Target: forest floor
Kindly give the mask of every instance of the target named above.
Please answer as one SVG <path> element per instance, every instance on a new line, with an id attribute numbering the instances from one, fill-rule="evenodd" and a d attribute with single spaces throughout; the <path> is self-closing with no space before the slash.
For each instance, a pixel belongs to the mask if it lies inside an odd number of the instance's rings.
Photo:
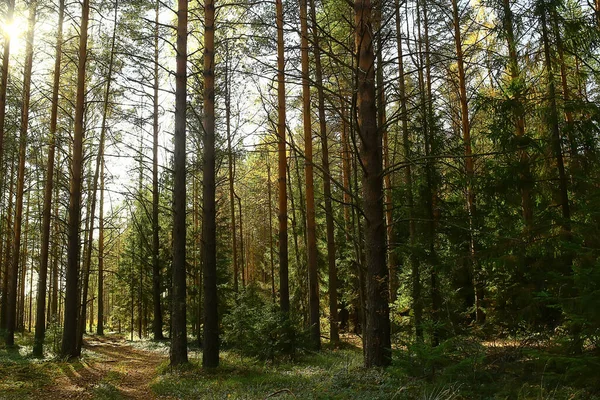
<path id="1" fill-rule="evenodd" d="M 130 341 L 120 335 L 86 336 L 82 358 L 73 362 L 60 361 L 50 355 L 40 360 L 31 357 L 31 334 L 18 337 L 18 348 L 8 349 L 0 343 L 0 399 L 82 399 L 105 400 L 132 399 L 359 399 L 421 399 L 425 400 L 518 399 L 600 399 L 600 357 L 596 354 L 568 357 L 555 352 L 551 348 L 520 342 L 481 342 L 470 338 L 446 342 L 434 350 L 427 348 L 395 351 L 394 365 L 386 369 L 363 369 L 362 364 L 362 351 L 347 337 L 347 343 L 338 349 L 326 348 L 320 353 L 305 352 L 298 354 L 295 360 L 267 362 L 241 356 L 235 351 L 222 351 L 220 367 L 207 372 L 201 368 L 201 350 L 191 344 L 189 353 L 190 365 L 176 370 L 168 366 L 168 343 L 145 340 Z M 58 343 L 57 337 L 49 337 L 49 348 Z"/>

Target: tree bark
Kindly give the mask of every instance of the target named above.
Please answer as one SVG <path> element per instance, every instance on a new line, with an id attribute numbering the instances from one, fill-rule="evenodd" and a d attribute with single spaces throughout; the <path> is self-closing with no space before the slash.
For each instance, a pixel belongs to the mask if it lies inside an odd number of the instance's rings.
<path id="1" fill-rule="evenodd" d="M 11 267 L 9 274 L 7 322 L 6 346 L 14 346 L 14 335 L 16 326 L 17 281 L 19 269 L 21 245 L 21 230 L 23 211 L 23 201 L 24 191 L 26 162 L 27 136 L 29 125 L 29 111 L 31 80 L 31 76 L 33 61 L 33 46 L 37 6 L 37 1 L 34 0 L 30 5 L 26 51 L 26 57 L 24 69 L 23 94 L 23 101 L 21 111 L 21 121 L 19 137 L 19 160 L 15 206 L 14 233 Z M 27 268 L 24 264 L 22 268 Z"/>
<path id="2" fill-rule="evenodd" d="M 322 151 L 323 188 L 326 224 L 327 252 L 328 270 L 329 289 L 328 287 L 329 302 L 330 342 L 337 346 L 339 342 L 339 334 L 337 304 L 337 284 L 336 250 L 331 189 L 331 177 L 329 157 L 329 149 L 325 110 L 325 98 L 323 84 L 319 30 L 317 22 L 314 0 L 310 0 L 310 14 L 313 37 L 313 48 L 315 63 L 315 83 L 317 88 L 318 102 L 319 128 Z"/>
<path id="3" fill-rule="evenodd" d="M 159 85 L 159 25 L 160 1 L 156 0 L 155 16 L 154 39 L 154 76 L 153 99 L 153 159 L 152 182 L 152 280 L 153 311 L 154 313 L 153 326 L 153 332 L 154 340 L 160 340 L 164 339 L 163 332 L 163 319 L 161 303 L 161 268 L 159 258 L 160 247 L 159 236 L 159 196 L 158 173 L 158 154 L 159 114 L 159 101 L 158 97 Z"/>
<path id="4" fill-rule="evenodd" d="M 307 0 L 300 0 L 301 47 L 302 88 L 303 108 L 303 118 L 305 161 L 306 208 L 307 244 L 307 262 L 309 286 L 309 319 L 311 343 L 314 349 L 319 350 L 321 346 L 320 336 L 319 294 L 316 237 L 316 218 L 314 198 L 314 177 L 313 164 L 312 129 L 309 64 L 307 5 Z"/>
<path id="5" fill-rule="evenodd" d="M 187 55 L 187 38 L 188 0 L 178 0 L 177 48 L 176 63 L 175 121 L 174 181 L 173 200 L 173 253 L 172 276 L 172 295 L 171 338 L 170 365 L 175 366 L 188 362 L 187 351 L 186 314 L 186 135 Z"/>
<path id="6" fill-rule="evenodd" d="M 219 364 L 219 343 L 218 304 L 216 258 L 216 204 L 215 197 L 216 191 L 215 172 L 215 71 L 214 67 L 215 61 L 214 32 L 215 28 L 215 9 L 214 0 L 205 0 L 204 7 L 205 14 L 204 33 L 204 151 L 203 176 L 203 237 L 204 249 L 203 256 L 204 288 L 204 336 L 202 364 L 204 368 L 216 368 Z"/>
<path id="7" fill-rule="evenodd" d="M 278 104 L 278 122 L 277 126 L 278 134 L 278 206 L 279 238 L 280 302 L 280 308 L 283 313 L 287 314 L 290 310 L 289 287 L 288 264 L 288 228 L 286 180 L 286 167 L 287 163 L 286 144 L 286 137 L 285 133 L 286 127 L 285 77 L 285 70 L 283 28 L 283 9 L 282 0 L 276 0 L 277 50 L 277 67 L 278 71 L 277 76 L 278 86 L 277 90 Z"/>
<path id="8" fill-rule="evenodd" d="M 38 282 L 37 301 L 35 335 L 33 350 L 33 354 L 40 358 L 43 354 L 43 344 L 45 336 L 46 319 L 45 319 L 47 276 L 49 258 L 50 240 L 50 230 L 52 203 L 52 197 L 54 186 L 54 173 L 58 109 L 58 105 L 60 78 L 60 71 L 62 55 L 62 40 L 65 3 L 65 0 L 60 0 L 59 4 L 58 23 L 55 56 L 53 86 L 50 125 L 48 152 L 48 156 L 46 170 L 46 181 L 44 191 L 44 199 L 42 223 L 42 230 L 40 264 Z"/>
<path id="9" fill-rule="evenodd" d="M 391 340 L 390 336 L 388 271 L 386 265 L 385 227 L 383 197 L 381 136 L 377 126 L 374 60 L 372 37 L 372 6 L 370 0 L 357 0 L 354 5 L 356 30 L 355 35 L 357 58 L 357 81 L 358 131 L 360 139 L 360 158 L 363 168 L 363 209 L 365 220 L 366 282 L 366 318 L 364 363 L 366 367 L 385 366 L 391 364 Z"/>
<path id="10" fill-rule="evenodd" d="M 7 90 L 9 69 L 10 53 L 10 44 L 11 42 L 9 34 L 7 30 L 4 31 L 4 42 L 0 82 L 0 167 L 3 163 L 5 126 L 6 108 L 6 96 Z M 12 21 L 14 12 L 15 0 L 7 0 L 7 7 L 5 19 L 7 25 Z M 0 174 L 0 188 L 3 187 L 2 183 L 4 174 Z M 5 274 L 5 280 L 7 277 Z"/>

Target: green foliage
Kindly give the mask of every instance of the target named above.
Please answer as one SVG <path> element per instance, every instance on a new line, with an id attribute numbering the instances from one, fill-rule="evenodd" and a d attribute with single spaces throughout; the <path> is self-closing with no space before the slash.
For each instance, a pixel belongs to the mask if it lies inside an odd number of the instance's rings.
<path id="1" fill-rule="evenodd" d="M 226 345 L 239 351 L 242 355 L 270 361 L 283 357 L 293 357 L 298 352 L 307 348 L 308 344 L 307 332 L 300 329 L 299 325 L 292 314 L 288 319 L 279 311 L 277 306 L 264 298 L 256 286 L 252 285 L 240 293 L 237 299 L 237 303 L 223 319 L 223 339 Z"/>

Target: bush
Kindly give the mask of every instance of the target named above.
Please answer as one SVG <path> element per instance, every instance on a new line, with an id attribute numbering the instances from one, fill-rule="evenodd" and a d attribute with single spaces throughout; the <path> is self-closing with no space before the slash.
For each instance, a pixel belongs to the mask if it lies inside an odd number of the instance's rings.
<path id="1" fill-rule="evenodd" d="M 223 335 L 224 345 L 237 349 L 243 356 L 255 357 L 261 360 L 269 360 L 274 361 L 277 357 L 285 356 L 293 358 L 297 351 L 306 349 L 307 337 L 307 332 L 301 330 L 293 314 L 287 318 L 281 313 L 276 305 L 263 297 L 255 286 L 250 286 L 239 294 L 235 305 L 223 319 L 224 330 Z"/>

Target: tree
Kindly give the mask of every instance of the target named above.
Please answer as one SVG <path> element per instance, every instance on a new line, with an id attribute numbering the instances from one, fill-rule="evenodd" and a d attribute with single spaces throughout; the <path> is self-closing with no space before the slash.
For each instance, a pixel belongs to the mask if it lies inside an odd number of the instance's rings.
<path id="1" fill-rule="evenodd" d="M 203 368 L 216 368 L 219 363 L 219 340 L 216 251 L 216 204 L 215 197 L 216 193 L 215 170 L 215 97 L 214 84 L 215 76 L 214 72 L 215 56 L 214 34 L 215 24 L 215 9 L 214 0 L 205 0 L 204 8 L 205 12 L 204 33 L 204 149 L 203 172 L 203 240 L 204 245 L 203 254 L 204 310 Z"/>
<path id="2" fill-rule="evenodd" d="M 359 0 L 354 4 L 355 20 L 355 38 L 357 62 L 357 83 L 358 133 L 360 140 L 360 161 L 362 166 L 363 210 L 365 221 L 366 283 L 366 324 L 364 336 L 364 362 L 366 367 L 385 366 L 391 364 L 391 345 L 388 294 L 388 272 L 386 266 L 385 227 L 383 197 L 381 136 L 377 126 L 373 43 L 371 35 L 372 29 L 372 5 L 370 0 Z"/>
<path id="3" fill-rule="evenodd" d="M 33 62 L 33 45 L 37 7 L 37 1 L 35 0 L 29 5 L 29 15 L 25 65 L 24 70 L 23 93 L 23 101 L 21 109 L 21 122 L 19 136 L 19 158 L 17 184 L 15 207 L 14 232 L 13 246 L 10 272 L 8 276 L 9 284 L 8 289 L 6 345 L 9 346 L 14 346 L 14 336 L 17 318 L 17 283 L 19 270 L 19 266 L 21 262 L 21 234 L 23 211 L 23 201 L 25 181 L 26 157 L 29 123 L 29 109 L 30 99 L 31 77 Z M 27 268 L 23 263 L 22 268 Z"/>
<path id="4" fill-rule="evenodd" d="M 60 84 L 60 73 L 62 54 L 62 40 L 64 15 L 65 7 L 64 0 L 60 0 L 59 4 L 58 19 L 58 26 L 56 44 L 51 112 L 49 137 L 48 140 L 48 154 L 46 170 L 46 181 L 44 191 L 44 199 L 42 229 L 42 236 L 40 260 L 40 268 L 38 282 L 35 339 L 33 350 L 33 354 L 37 356 L 42 356 L 46 325 L 45 314 L 47 283 L 47 276 L 49 256 L 50 240 L 50 228 L 52 204 L 52 196 L 54 188 L 54 176 L 58 107 L 58 100 Z"/>
<path id="5" fill-rule="evenodd" d="M 175 112 L 175 135 L 174 166 L 173 177 L 174 181 L 173 198 L 173 252 L 172 275 L 172 324 L 170 359 L 171 366 L 176 366 L 187 362 L 186 303 L 186 128 L 187 64 L 187 36 L 188 0 L 178 0 L 176 73 Z"/>

